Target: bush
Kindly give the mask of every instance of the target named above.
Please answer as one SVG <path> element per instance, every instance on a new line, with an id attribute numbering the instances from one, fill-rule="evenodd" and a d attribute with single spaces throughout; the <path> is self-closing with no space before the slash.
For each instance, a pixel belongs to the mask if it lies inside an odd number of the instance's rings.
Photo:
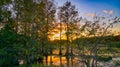
<path id="1" fill-rule="evenodd" d="M 111 56 L 107 57 L 103 57 L 99 56 L 98 55 L 97 60 L 100 61 L 106 62 L 112 60 L 112 57 Z"/>
<path id="2" fill-rule="evenodd" d="M 0 67 L 13 67 L 17 65 L 19 65 L 19 63 L 17 59 L 13 57 L 2 57 L 4 58 L 0 58 Z"/>
<path id="3" fill-rule="evenodd" d="M 116 66 L 120 66 L 120 60 L 116 60 L 118 61 L 114 61 L 114 62 Z"/>

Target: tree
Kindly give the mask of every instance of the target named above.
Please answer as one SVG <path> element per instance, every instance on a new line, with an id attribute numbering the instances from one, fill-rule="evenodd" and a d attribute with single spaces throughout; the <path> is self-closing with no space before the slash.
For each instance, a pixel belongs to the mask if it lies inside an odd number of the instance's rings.
<path id="1" fill-rule="evenodd" d="M 119 22 L 119 17 L 108 18 L 101 16 L 103 17 L 98 16 L 94 16 L 93 21 L 84 20 L 85 23 L 84 24 L 80 29 L 81 34 L 83 31 L 84 35 L 77 34 L 80 35 L 80 39 L 79 40 L 77 39 L 79 42 L 76 43 L 80 45 L 78 45 L 78 49 L 82 51 L 83 52 L 79 52 L 81 53 L 79 54 L 82 59 L 80 60 L 81 62 L 86 64 L 87 67 L 93 66 L 91 67 L 97 66 L 97 61 L 99 60 L 97 60 L 99 48 L 100 45 L 105 44 L 105 36 L 109 36 L 112 35 L 111 30 L 113 27 L 113 25 Z M 84 46 L 82 47 L 86 49 L 80 49 L 79 46 Z M 107 40 L 106 42 L 108 42 Z"/>
<path id="2" fill-rule="evenodd" d="M 67 61 L 67 66 L 69 67 L 69 62 L 70 54 L 69 50 L 70 46 L 69 48 L 70 44 L 70 33 L 71 35 L 75 26 L 74 25 L 78 22 L 79 22 L 78 12 L 75 7 L 75 6 L 70 3 L 72 2 L 67 1 L 63 6 L 59 7 L 58 17 L 59 17 L 60 22 L 65 24 L 66 26 L 66 34 L 67 38 L 66 47 L 66 55 L 65 53 Z M 60 48 L 60 50 L 61 50 L 61 49 Z"/>

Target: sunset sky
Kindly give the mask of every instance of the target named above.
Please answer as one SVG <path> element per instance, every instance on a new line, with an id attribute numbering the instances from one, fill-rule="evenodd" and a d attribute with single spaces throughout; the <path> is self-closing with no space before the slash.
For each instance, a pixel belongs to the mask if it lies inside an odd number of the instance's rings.
<path id="1" fill-rule="evenodd" d="M 78 8 L 79 14 L 80 16 L 85 17 L 89 19 L 95 15 L 96 14 L 97 15 L 104 16 L 108 16 L 112 15 L 114 17 L 115 16 L 119 16 L 120 18 L 120 0 L 55 0 L 56 4 L 59 6 L 63 5 L 66 1 L 71 1 L 73 5 L 76 5 L 77 10 Z M 120 23 L 118 24 L 116 24 L 114 30 L 116 30 L 120 32 Z"/>

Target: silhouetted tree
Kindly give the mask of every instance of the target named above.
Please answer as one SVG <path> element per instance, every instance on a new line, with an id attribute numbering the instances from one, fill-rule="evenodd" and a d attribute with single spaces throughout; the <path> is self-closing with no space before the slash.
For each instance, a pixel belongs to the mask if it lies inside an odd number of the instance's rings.
<path id="1" fill-rule="evenodd" d="M 66 25 L 66 34 L 67 38 L 66 47 L 66 55 L 65 53 L 67 61 L 67 66 L 69 67 L 69 62 L 70 54 L 69 49 L 70 51 L 69 47 L 70 49 L 69 45 L 70 47 L 70 34 L 71 34 L 75 24 L 75 23 L 79 22 L 78 18 L 79 20 L 78 16 L 78 12 L 75 7 L 75 6 L 70 3 L 72 2 L 67 1 L 63 6 L 59 7 L 58 18 L 59 16 L 60 23 L 62 23 Z M 60 50 L 61 50 L 61 49 L 60 48 Z"/>

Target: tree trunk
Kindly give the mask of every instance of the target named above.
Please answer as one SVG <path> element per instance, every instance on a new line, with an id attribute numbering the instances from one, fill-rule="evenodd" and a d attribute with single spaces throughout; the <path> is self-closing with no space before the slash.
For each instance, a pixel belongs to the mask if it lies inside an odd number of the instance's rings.
<path id="1" fill-rule="evenodd" d="M 47 57 L 49 56 L 45 56 L 46 62 L 46 67 L 48 64 L 48 58 Z"/>
<path id="2" fill-rule="evenodd" d="M 60 21 L 60 53 L 59 51 L 60 59 L 60 67 L 62 66 L 62 58 L 61 55 L 62 57 L 62 53 L 61 42 L 61 38 L 62 26 Z"/>

